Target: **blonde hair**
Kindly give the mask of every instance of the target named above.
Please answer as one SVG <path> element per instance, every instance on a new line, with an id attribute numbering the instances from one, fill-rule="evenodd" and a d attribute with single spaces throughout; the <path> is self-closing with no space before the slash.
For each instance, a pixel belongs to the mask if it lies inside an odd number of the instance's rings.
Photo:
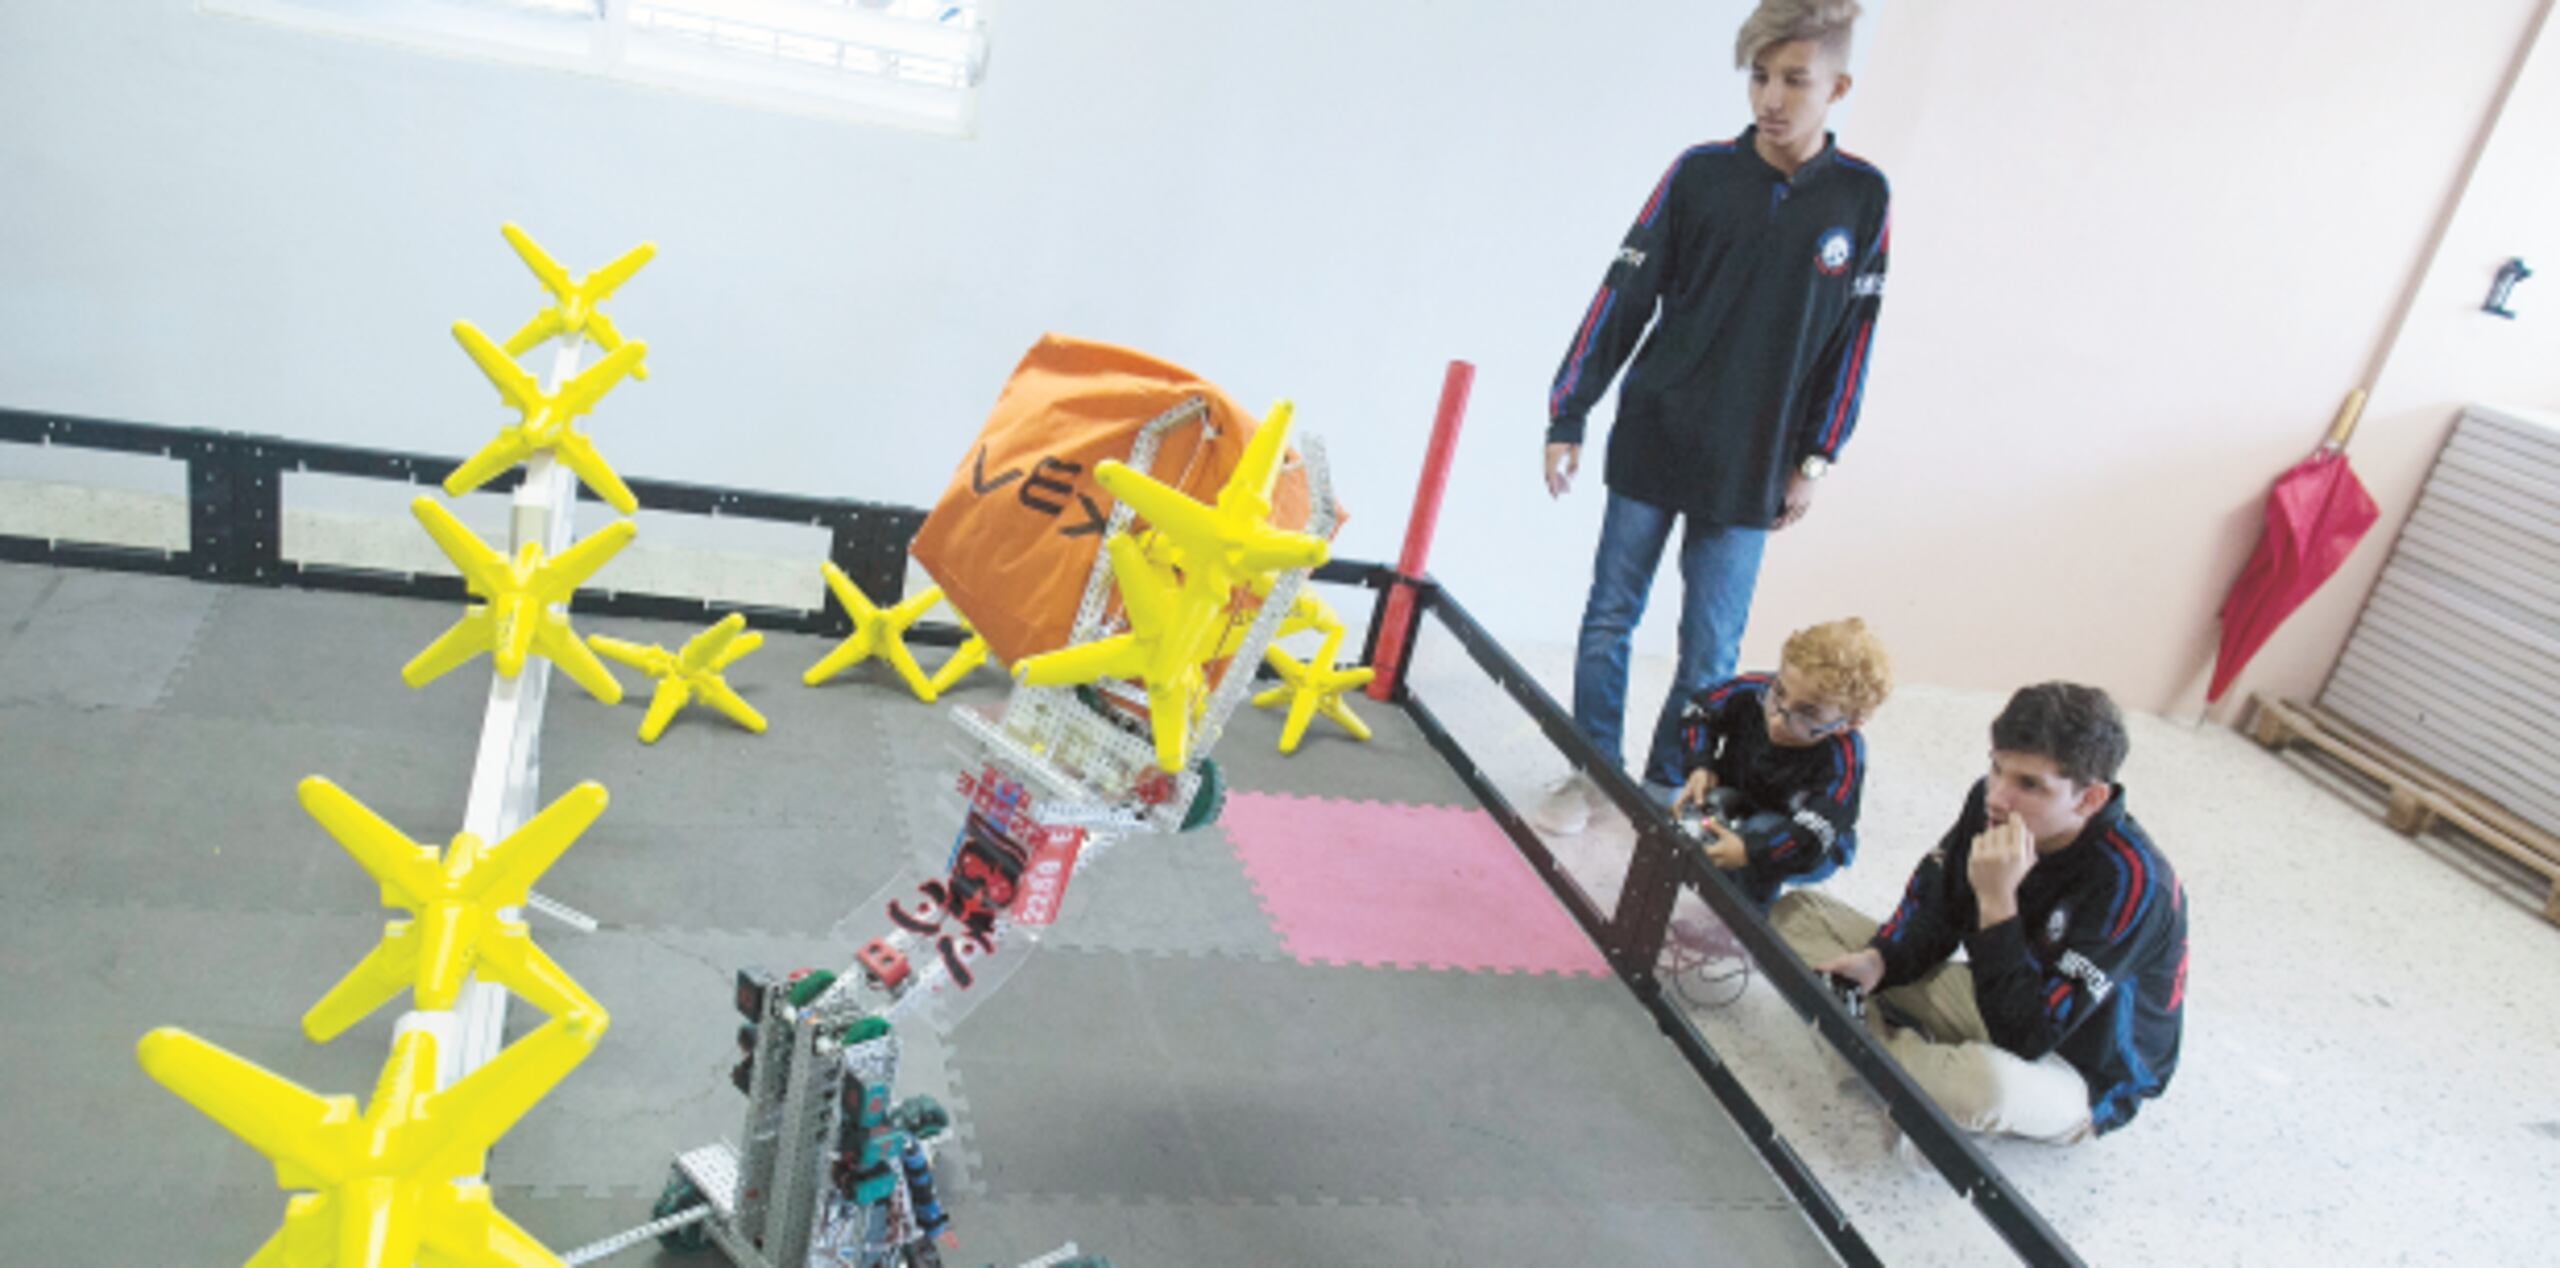
<path id="1" fill-rule="evenodd" d="M 1855 0 L 1762 0 L 1738 32 L 1735 52 L 1737 69 L 1749 69 L 1754 59 L 1771 46 L 1802 40 L 1813 40 L 1840 65 L 1845 67 L 1850 53 L 1853 27 L 1862 10 Z"/>
<path id="2" fill-rule="evenodd" d="M 1809 696 L 1863 721 L 1884 703 L 1892 691 L 1891 663 L 1881 643 L 1858 618 L 1854 617 L 1801 629 L 1787 638 L 1782 655 L 1783 664 L 1807 679 Z"/>

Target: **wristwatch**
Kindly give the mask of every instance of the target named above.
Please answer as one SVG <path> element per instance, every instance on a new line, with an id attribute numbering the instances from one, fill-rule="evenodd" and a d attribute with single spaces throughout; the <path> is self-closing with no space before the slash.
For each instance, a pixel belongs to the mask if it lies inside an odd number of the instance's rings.
<path id="1" fill-rule="evenodd" d="M 1809 480 L 1820 480 L 1827 472 L 1830 465 L 1829 461 L 1820 455 L 1808 455 L 1802 459 L 1798 469 L 1803 477 Z"/>

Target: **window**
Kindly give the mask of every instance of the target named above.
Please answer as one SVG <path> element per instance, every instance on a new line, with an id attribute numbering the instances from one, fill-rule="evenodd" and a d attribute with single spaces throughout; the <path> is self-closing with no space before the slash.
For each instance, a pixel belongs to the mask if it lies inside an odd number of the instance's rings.
<path id="1" fill-rule="evenodd" d="M 794 113 L 896 125 L 965 136 L 973 127 L 975 96 L 987 60 L 988 42 L 979 0 L 198 0 L 204 11 L 425 49 L 590 74 Z"/>

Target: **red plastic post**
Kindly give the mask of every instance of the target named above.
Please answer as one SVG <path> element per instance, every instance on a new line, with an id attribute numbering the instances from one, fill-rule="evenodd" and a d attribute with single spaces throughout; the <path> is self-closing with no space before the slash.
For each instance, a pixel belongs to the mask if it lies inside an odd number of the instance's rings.
<path id="1" fill-rule="evenodd" d="M 1472 386 L 1474 367 L 1468 361 L 1452 360 L 1448 366 L 1397 569 L 1405 577 L 1423 576 L 1449 471 Z M 1407 648 L 1407 632 L 1412 626 L 1414 595 L 1411 585 L 1398 581 L 1389 588 L 1372 664 L 1376 672 L 1366 691 L 1373 700 L 1390 701 L 1400 684 Z"/>

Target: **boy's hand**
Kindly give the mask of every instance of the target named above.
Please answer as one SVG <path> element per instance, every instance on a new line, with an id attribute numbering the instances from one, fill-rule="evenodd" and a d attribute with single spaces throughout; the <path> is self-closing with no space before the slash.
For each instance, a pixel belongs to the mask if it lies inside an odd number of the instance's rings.
<path id="1" fill-rule="evenodd" d="M 2035 844 L 2023 821 L 2013 817 L 2005 823 L 1991 827 L 1974 839 L 1968 860 L 1968 878 L 1976 897 L 1981 927 L 1988 928 L 2016 915 L 2016 891 L 2038 859 Z"/>
<path id="2" fill-rule="evenodd" d="M 1834 974 L 1855 981 L 1863 991 L 1872 994 L 1878 989 L 1885 967 L 1880 953 L 1871 946 L 1809 967 L 1816 972 Z"/>
<path id="3" fill-rule="evenodd" d="M 1744 867 L 1748 862 L 1747 848 L 1743 840 L 1730 829 L 1719 823 L 1709 821 L 1705 826 L 1711 837 L 1705 848 L 1706 858 L 1721 870 L 1735 870 Z"/>
<path id="4" fill-rule="evenodd" d="M 1716 786 L 1716 778 L 1710 769 L 1701 768 L 1690 773 L 1680 792 L 1674 797 L 1673 808 L 1675 815 L 1691 807 L 1703 804 L 1706 794 Z"/>
<path id="5" fill-rule="evenodd" d="M 1809 511 L 1818 482 L 1796 473 L 1790 480 L 1780 513 L 1771 526 L 1773 530 L 1782 530 L 1801 520 Z"/>
<path id="6" fill-rule="evenodd" d="M 1579 444 L 1550 443 L 1545 446 L 1545 484 L 1552 498 L 1559 498 L 1569 491 L 1573 478 L 1578 472 Z"/>

